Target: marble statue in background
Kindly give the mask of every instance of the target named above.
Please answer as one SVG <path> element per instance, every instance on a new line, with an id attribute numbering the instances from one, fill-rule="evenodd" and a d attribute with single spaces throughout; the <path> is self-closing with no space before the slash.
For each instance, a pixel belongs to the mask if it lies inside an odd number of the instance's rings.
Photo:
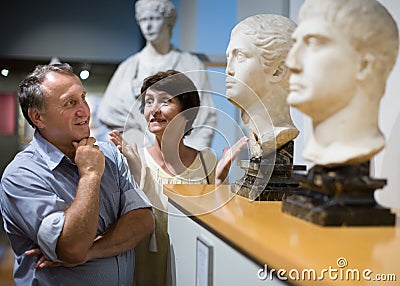
<path id="1" fill-rule="evenodd" d="M 243 121 L 250 130 L 250 149 L 252 156 L 257 158 L 276 150 L 298 136 L 299 132 L 292 122 L 289 105 L 287 103 L 289 71 L 285 64 L 285 60 L 292 44 L 291 36 L 296 26 L 294 22 L 284 16 L 269 14 L 261 14 L 249 17 L 238 23 L 232 31 L 230 41 L 226 51 L 227 57 L 226 78 L 227 97 L 231 102 L 241 109 L 241 116 Z"/>
<path id="2" fill-rule="evenodd" d="M 301 8 L 299 17 L 300 23 L 293 36 L 295 43 L 287 58 L 287 64 L 291 72 L 288 103 L 310 117 L 313 123 L 313 131 L 303 153 L 305 159 L 319 165 L 329 166 L 361 163 L 368 161 L 385 146 L 385 140 L 378 126 L 379 103 L 385 91 L 386 81 L 396 61 L 399 43 L 397 26 L 391 15 L 376 0 L 307 0 Z"/>
<path id="3" fill-rule="evenodd" d="M 295 174 L 302 186 L 309 191 L 288 197 L 283 202 L 282 207 L 283 211 L 314 223 L 324 225 L 395 225 L 395 214 L 377 204 L 374 198 L 374 191 L 383 187 L 386 183 L 386 179 L 370 178 L 370 159 L 385 147 L 385 139 L 378 126 L 379 108 L 380 101 L 385 92 L 386 82 L 397 58 L 399 45 L 399 32 L 395 21 L 386 9 L 376 0 L 306 0 L 300 10 L 299 18 L 300 22 L 293 35 L 294 43 L 285 62 L 291 71 L 288 103 L 310 117 L 312 121 L 312 132 L 303 153 L 304 158 L 315 165 L 305 174 Z"/>
<path id="4" fill-rule="evenodd" d="M 140 88 L 145 78 L 158 72 L 172 69 L 184 72 L 191 78 L 200 92 L 201 106 L 197 117 L 193 125 L 197 126 L 185 140 L 186 144 L 197 149 L 211 146 L 216 124 L 216 114 L 211 94 L 203 91 L 209 91 L 209 81 L 203 64 L 195 55 L 175 49 L 170 42 L 173 28 L 176 18 L 176 10 L 171 1 L 165 0 L 137 0 L 135 6 L 135 16 L 146 42 L 145 47 L 139 52 L 129 57 L 119 65 L 109 83 L 98 111 L 99 119 L 111 129 L 124 130 L 124 138 L 129 142 L 134 142 L 139 146 L 146 145 L 145 134 L 151 136 L 146 130 L 147 126 L 143 116 L 139 111 L 140 103 Z"/>

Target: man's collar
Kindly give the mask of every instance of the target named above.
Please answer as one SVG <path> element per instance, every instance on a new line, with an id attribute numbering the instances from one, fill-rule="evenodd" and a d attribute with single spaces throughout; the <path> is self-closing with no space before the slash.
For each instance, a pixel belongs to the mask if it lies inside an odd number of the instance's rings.
<path id="1" fill-rule="evenodd" d="M 63 153 L 56 147 L 48 141 L 42 136 L 38 130 L 35 130 L 34 135 L 32 142 L 32 144 L 35 144 L 37 150 L 50 169 L 53 170 L 58 166 L 64 157 L 66 157 L 64 153 Z"/>

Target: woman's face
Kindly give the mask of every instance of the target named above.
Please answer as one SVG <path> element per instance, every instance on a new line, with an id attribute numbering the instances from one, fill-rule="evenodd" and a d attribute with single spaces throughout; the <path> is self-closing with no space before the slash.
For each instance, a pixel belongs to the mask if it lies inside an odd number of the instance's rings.
<path id="1" fill-rule="evenodd" d="M 145 96 L 144 105 L 144 115 L 147 122 L 149 131 L 156 135 L 162 135 L 166 129 L 169 124 L 174 121 L 173 126 L 170 130 L 176 131 L 182 127 L 184 130 L 187 120 L 183 115 L 181 103 L 178 98 L 173 96 L 166 92 L 153 89 L 149 88 L 146 92 Z"/>

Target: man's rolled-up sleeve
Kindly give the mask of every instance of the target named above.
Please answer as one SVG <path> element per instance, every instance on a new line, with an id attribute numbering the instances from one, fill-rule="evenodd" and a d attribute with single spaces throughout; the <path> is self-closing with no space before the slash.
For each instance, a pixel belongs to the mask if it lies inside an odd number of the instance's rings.
<path id="1" fill-rule="evenodd" d="M 39 247 L 44 255 L 49 259 L 53 261 L 62 262 L 58 258 L 56 252 L 57 241 L 62 230 L 64 223 L 65 218 L 65 214 L 62 210 L 51 214 L 44 218 L 39 228 L 37 238 Z"/>

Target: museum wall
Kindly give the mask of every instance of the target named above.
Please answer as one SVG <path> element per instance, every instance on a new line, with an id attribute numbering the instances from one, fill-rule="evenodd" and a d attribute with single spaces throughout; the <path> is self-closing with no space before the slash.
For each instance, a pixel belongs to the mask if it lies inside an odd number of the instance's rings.
<path id="1" fill-rule="evenodd" d="M 111 62 L 120 61 L 130 54 L 140 49 L 143 42 L 141 38 L 139 29 L 134 18 L 134 8 L 132 0 L 125 0 L 112 2 L 103 0 L 96 1 L 92 0 L 86 1 L 72 0 L 60 2 L 48 0 L 36 1 L 22 0 L 24 1 L 2 1 L 0 12 L 3 26 L 2 33 L 2 39 L 0 47 L 0 56 L 19 58 L 49 58 L 56 56 L 71 59 L 93 60 L 105 62 Z"/>
<path id="2" fill-rule="evenodd" d="M 85 82 L 85 86 L 92 94 L 101 95 L 107 83 L 117 64 L 129 55 L 138 51 L 144 43 L 142 36 L 134 18 L 134 5 L 132 0 L 124 0 L 113 3 L 104 0 L 96 1 L 80 1 L 76 0 L 64 1 L 62 5 L 56 1 L 44 0 L 39 2 L 23 0 L 24 1 L 2 1 L 0 5 L 0 16 L 2 20 L 3 27 L 1 35 L 0 56 L 0 71 L 4 68 L 9 69 L 8 77 L 0 75 L 0 92 L 16 91 L 18 83 L 37 64 L 48 63 L 52 57 L 57 57 L 62 61 L 73 63 L 74 70 L 78 73 L 81 66 L 91 67 L 93 76 Z M 6 165 L 24 144 L 17 129 L 15 134 L 0 134 L 0 175 Z M 1 113 L 4 107 L 0 106 Z"/>

